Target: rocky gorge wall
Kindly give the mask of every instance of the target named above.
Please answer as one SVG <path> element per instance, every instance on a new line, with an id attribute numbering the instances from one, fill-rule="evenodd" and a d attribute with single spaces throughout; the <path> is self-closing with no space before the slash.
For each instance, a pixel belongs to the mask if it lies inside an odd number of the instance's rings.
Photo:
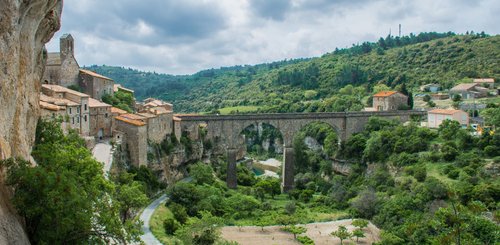
<path id="1" fill-rule="evenodd" d="M 44 45 L 51 39 L 53 35 L 60 27 L 60 19 L 62 8 L 62 0 L 0 0 L 0 158 L 19 157 L 30 159 L 30 152 L 34 140 L 36 124 L 39 112 L 38 99 L 39 101 L 40 82 L 43 72 L 46 56 Z M 30 244 L 22 226 L 21 221 L 9 200 L 11 195 L 9 190 L 4 183 L 5 174 L 2 170 L 0 174 L 0 244 Z"/>

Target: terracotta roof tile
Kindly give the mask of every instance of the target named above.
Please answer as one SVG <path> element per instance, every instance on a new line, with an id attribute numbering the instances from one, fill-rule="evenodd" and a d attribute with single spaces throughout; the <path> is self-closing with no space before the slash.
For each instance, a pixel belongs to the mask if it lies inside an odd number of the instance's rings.
<path id="1" fill-rule="evenodd" d="M 112 107 L 111 110 L 112 113 L 115 113 L 120 115 L 123 114 L 127 114 L 128 112 L 124 110 L 114 107 Z"/>
<path id="2" fill-rule="evenodd" d="M 40 108 L 46 109 L 48 110 L 55 111 L 64 110 L 64 107 L 62 107 L 52 104 L 42 101 L 39 101 Z"/>
<path id="3" fill-rule="evenodd" d="M 427 113 L 436 114 L 441 114 L 452 115 L 459 112 L 463 112 L 462 110 L 450 109 L 435 109 L 430 111 Z"/>
<path id="4" fill-rule="evenodd" d="M 397 93 L 396 91 L 381 91 L 373 95 L 373 97 L 387 97 L 393 95 Z"/>
<path id="5" fill-rule="evenodd" d="M 111 105 L 107 104 L 95 99 L 91 98 L 89 98 L 89 107 L 111 107 Z"/>
<path id="6" fill-rule="evenodd" d="M 475 83 L 461 83 L 463 84 L 459 84 L 452 88 L 450 91 L 466 91 L 478 85 Z"/>
<path id="7" fill-rule="evenodd" d="M 51 90 L 55 92 L 59 92 L 70 93 L 76 95 L 80 97 L 89 97 L 89 95 L 73 90 L 67 88 L 59 85 L 48 84 L 44 84 L 41 86 L 47 89 Z"/>
<path id="8" fill-rule="evenodd" d="M 144 122 L 140 120 L 136 120 L 125 117 L 123 117 L 123 115 L 121 116 L 116 116 L 115 119 L 118 120 L 122 121 L 129 124 L 136 126 L 143 126 L 147 124 L 145 123 Z"/>
<path id="9" fill-rule="evenodd" d="M 107 80 L 113 81 L 113 79 L 109 78 L 94 72 L 89 70 L 80 69 L 80 72 L 84 73 L 91 76 Z"/>

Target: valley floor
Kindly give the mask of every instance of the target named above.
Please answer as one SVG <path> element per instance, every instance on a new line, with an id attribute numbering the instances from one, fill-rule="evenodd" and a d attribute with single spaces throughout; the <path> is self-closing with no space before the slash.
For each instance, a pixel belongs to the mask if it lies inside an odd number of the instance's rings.
<path id="1" fill-rule="evenodd" d="M 253 226 L 244 226 L 240 227 L 232 226 L 222 228 L 222 237 L 229 241 L 235 241 L 242 245 L 278 244 L 283 245 L 301 244 L 296 240 L 294 239 L 293 234 L 286 232 L 280 230 L 281 226 L 265 226 L 263 232 L 261 227 Z M 336 244 L 340 244 L 340 240 L 337 238 L 330 235 L 331 232 L 337 230 L 340 225 L 346 226 L 347 229 L 352 232 L 355 227 L 351 225 L 352 219 L 346 219 L 337 221 L 314 223 L 305 225 L 308 231 L 304 234 L 311 238 L 316 245 Z M 358 244 L 372 244 L 372 243 L 380 240 L 380 231 L 377 227 L 370 223 L 368 227 L 364 229 L 366 238 L 360 238 Z M 352 238 L 349 242 L 354 243 L 357 238 Z M 344 241 L 344 244 L 349 244 L 348 242 Z"/>

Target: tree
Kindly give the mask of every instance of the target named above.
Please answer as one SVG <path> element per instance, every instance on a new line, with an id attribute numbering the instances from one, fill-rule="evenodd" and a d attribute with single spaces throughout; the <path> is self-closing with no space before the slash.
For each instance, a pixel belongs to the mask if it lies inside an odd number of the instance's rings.
<path id="1" fill-rule="evenodd" d="M 190 166 L 190 174 L 193 179 L 194 183 L 199 185 L 206 184 L 210 185 L 214 183 L 215 179 L 213 175 L 213 170 L 209 165 L 202 163 L 196 163 L 196 164 Z"/>
<path id="2" fill-rule="evenodd" d="M 359 194 L 351 203 L 352 208 L 360 215 L 365 218 L 371 218 L 376 213 L 378 201 L 375 191 L 371 189 L 367 189 L 363 191 L 359 193 Z"/>
<path id="3" fill-rule="evenodd" d="M 360 242 L 359 241 L 359 238 L 361 238 L 365 237 L 363 230 L 358 228 L 359 229 L 355 229 L 352 234 L 355 238 L 356 236 L 356 243 Z"/>
<path id="4" fill-rule="evenodd" d="M 280 183 L 278 179 L 272 178 L 267 178 L 261 180 L 255 184 L 254 188 L 259 189 L 259 188 L 262 190 L 266 193 L 272 196 L 273 200 L 276 194 L 277 195 L 281 193 Z"/>
<path id="5" fill-rule="evenodd" d="M 131 210 L 140 208 L 146 205 L 149 201 L 149 200 L 145 193 L 143 185 L 137 181 L 132 181 L 132 178 L 130 178 L 126 181 L 127 182 L 117 186 L 115 196 L 116 201 L 120 204 L 120 215 L 123 223 L 124 222 L 130 219 L 129 215 Z"/>
<path id="6" fill-rule="evenodd" d="M 187 220 L 189 216 L 187 214 L 185 207 L 176 203 L 172 203 L 167 206 L 172 213 L 174 217 L 180 224 L 184 224 Z"/>
<path id="7" fill-rule="evenodd" d="M 213 244 L 220 239 L 220 227 L 223 223 L 223 220 L 221 218 L 214 216 L 208 212 L 202 211 L 200 214 L 201 218 L 195 217 L 189 219 L 187 223 L 181 228 L 175 232 L 176 237 L 182 240 L 183 243 L 187 245 L 208 245 Z"/>
<path id="8" fill-rule="evenodd" d="M 293 215 L 295 213 L 296 209 L 296 205 L 294 201 L 290 201 L 285 204 L 285 212 L 289 215 Z"/>
<path id="9" fill-rule="evenodd" d="M 292 233 L 294 235 L 294 239 L 297 239 L 297 235 L 307 232 L 307 228 L 299 226 L 297 226 L 293 225 L 293 226 L 286 227 L 281 230 Z"/>
<path id="10" fill-rule="evenodd" d="M 369 222 L 367 220 L 363 219 L 357 219 L 352 222 L 352 225 L 361 229 L 366 228 L 368 226 Z"/>
<path id="11" fill-rule="evenodd" d="M 340 240 L 340 244 L 342 245 L 344 240 L 349 238 L 353 236 L 352 235 L 347 229 L 345 226 L 339 226 L 339 228 L 331 233 L 330 233 L 331 235 L 339 238 Z"/>
<path id="12" fill-rule="evenodd" d="M 103 177 L 102 164 L 93 159 L 92 155 L 85 147 L 85 143 L 75 132 L 71 131 L 65 137 L 58 122 L 40 120 L 37 126 L 33 156 L 38 165 L 34 166 L 29 162 L 19 159 L 10 159 L 1 164 L 7 167 L 7 184 L 14 188 L 13 202 L 20 216 L 24 218 L 27 233 L 31 242 L 38 244 L 70 244 L 107 243 L 111 241 L 115 243 L 127 243 L 131 241 L 137 241 L 140 233 L 140 224 L 129 220 L 123 224 L 120 219 L 120 203 L 113 199 L 116 185 Z"/>
<path id="13" fill-rule="evenodd" d="M 442 122 L 439 126 L 438 131 L 440 135 L 443 139 L 448 140 L 454 139 L 454 138 L 459 131 L 460 131 L 461 127 L 458 121 L 446 119 L 447 120 L 442 121 Z"/>

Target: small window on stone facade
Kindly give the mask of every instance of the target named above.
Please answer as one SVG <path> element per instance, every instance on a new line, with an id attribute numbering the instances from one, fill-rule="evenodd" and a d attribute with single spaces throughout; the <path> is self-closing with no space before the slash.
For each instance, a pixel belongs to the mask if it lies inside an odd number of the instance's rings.
<path id="1" fill-rule="evenodd" d="M 105 113 L 105 117 L 107 118 L 108 117 L 108 113 Z"/>
<path id="2" fill-rule="evenodd" d="M 72 120 L 72 124 L 75 124 L 75 119 L 74 121 L 75 118 L 73 116 Z"/>
<path id="3" fill-rule="evenodd" d="M 85 114 L 84 118 L 84 121 L 87 122 L 87 116 Z"/>
<path id="4" fill-rule="evenodd" d="M 77 113 L 80 113 L 80 107 L 77 107 Z"/>
<path id="5" fill-rule="evenodd" d="M 69 108 L 69 114 L 72 114 L 72 108 Z"/>
<path id="6" fill-rule="evenodd" d="M 80 117 L 77 117 L 77 123 L 80 123 Z"/>
<path id="7" fill-rule="evenodd" d="M 87 111 L 87 104 L 84 104 L 84 111 Z"/>

